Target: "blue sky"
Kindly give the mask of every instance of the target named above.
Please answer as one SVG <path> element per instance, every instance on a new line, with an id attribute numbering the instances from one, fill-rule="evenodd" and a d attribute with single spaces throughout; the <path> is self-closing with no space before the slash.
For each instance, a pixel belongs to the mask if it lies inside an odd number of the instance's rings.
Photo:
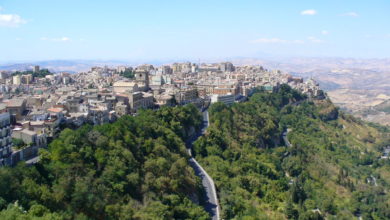
<path id="1" fill-rule="evenodd" d="M 144 60 L 221 59 L 235 57 L 276 57 L 280 56 L 381 58 L 390 57 L 390 1 L 386 0 L 338 0 L 308 1 L 275 0 L 271 1 L 249 0 L 166 0 L 162 1 L 152 0 L 135 1 L 131 0 L 93 0 L 0 0 L 0 61 L 27 61 L 65 59 L 101 59 Z"/>

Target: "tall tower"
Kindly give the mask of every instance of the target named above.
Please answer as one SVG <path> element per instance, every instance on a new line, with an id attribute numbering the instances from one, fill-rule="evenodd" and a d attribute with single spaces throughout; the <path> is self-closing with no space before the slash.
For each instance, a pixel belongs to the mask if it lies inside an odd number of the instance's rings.
<path id="1" fill-rule="evenodd" d="M 40 71 L 40 66 L 36 65 L 35 67 L 34 65 L 33 72 L 36 73 Z"/>
<path id="2" fill-rule="evenodd" d="M 149 72 L 145 70 L 141 69 L 137 69 L 135 72 L 135 74 L 136 82 L 143 83 L 145 85 L 145 89 L 148 90 L 149 88 Z"/>

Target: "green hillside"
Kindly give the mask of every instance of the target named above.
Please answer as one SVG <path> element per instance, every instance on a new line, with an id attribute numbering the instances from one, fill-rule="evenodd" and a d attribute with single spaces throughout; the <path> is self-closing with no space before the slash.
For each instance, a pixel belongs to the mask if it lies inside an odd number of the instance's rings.
<path id="1" fill-rule="evenodd" d="M 390 144 L 389 128 L 363 122 L 341 112 L 328 100 L 310 101 L 303 95 L 284 85 L 276 93 L 256 91 L 249 101 L 229 106 L 217 102 L 209 108 L 210 124 L 205 135 L 195 142 L 193 152 L 199 162 L 211 176 L 216 184 L 223 219 L 357 219 L 360 215 L 364 219 L 390 219 L 390 160 L 379 159 L 383 148 Z M 201 128 L 201 114 L 193 105 L 182 107 L 163 108 L 157 111 L 143 111 L 135 117 L 125 116 L 114 123 L 97 126 L 85 126 L 76 130 L 65 129 L 50 145 L 48 149 L 41 151 L 41 162 L 29 168 L 21 163 L 15 168 L 0 168 L 0 219 L 209 219 L 209 214 L 203 210 L 204 199 L 201 182 L 189 164 L 184 142 L 197 130 Z M 288 129 L 287 137 L 292 146 L 286 147 L 281 134 Z"/>
<path id="2" fill-rule="evenodd" d="M 224 219 L 315 219 L 356 219 L 361 216 L 365 219 L 390 219 L 390 197 L 388 193 L 390 181 L 390 160 L 378 160 L 381 155 L 381 149 L 389 143 L 389 131 L 384 128 L 374 127 L 341 112 L 328 100 L 310 102 L 286 86 L 282 86 L 279 92 L 271 94 L 263 92 L 259 92 L 252 96 L 249 101 L 228 107 L 220 103 L 211 106 L 210 111 L 211 124 L 205 136 L 199 139 L 195 144 L 195 156 L 213 178 L 216 184 Z M 287 134 L 292 147 L 284 147 L 280 137 L 287 128 L 292 130 Z"/>
<path id="3" fill-rule="evenodd" d="M 185 107 L 166 108 L 158 111 L 144 111 L 136 117 L 125 116 L 115 123 L 98 126 L 85 126 L 74 131 L 69 129 L 64 130 L 59 137 L 51 143 L 48 150 L 42 152 L 40 164 L 33 167 L 26 167 L 21 164 L 15 168 L 0 168 L 0 209 L 0 219 L 33 219 L 37 218 L 52 219 L 209 219 L 208 215 L 198 203 L 202 201 L 202 189 L 199 178 L 195 176 L 193 169 L 189 166 L 187 154 L 183 140 L 195 129 L 199 129 L 201 122 L 201 115 L 194 106 L 190 105 Z"/>

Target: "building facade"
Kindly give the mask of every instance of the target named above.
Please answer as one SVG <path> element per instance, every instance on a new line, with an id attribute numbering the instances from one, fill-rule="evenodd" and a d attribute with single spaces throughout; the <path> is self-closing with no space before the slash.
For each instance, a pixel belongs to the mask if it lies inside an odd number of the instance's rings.
<path id="1" fill-rule="evenodd" d="M 11 128 L 10 124 L 11 126 L 10 114 L 7 112 L 0 114 L 0 166 L 7 165 L 8 165 L 7 159 L 12 152 L 12 145 Z"/>
<path id="2" fill-rule="evenodd" d="M 216 95 L 216 94 L 211 96 L 211 103 L 220 102 L 224 103 L 226 105 L 231 105 L 233 104 L 235 100 L 235 96 L 230 94 L 231 95 Z"/>

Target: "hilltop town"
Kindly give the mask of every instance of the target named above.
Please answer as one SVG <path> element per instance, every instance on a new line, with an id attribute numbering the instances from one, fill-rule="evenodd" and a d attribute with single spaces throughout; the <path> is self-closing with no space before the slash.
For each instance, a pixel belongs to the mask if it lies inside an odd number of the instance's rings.
<path id="1" fill-rule="evenodd" d="M 165 106 L 183 105 L 191 103 L 200 108 L 214 102 L 222 102 L 228 105 L 245 100 L 257 87 L 271 92 L 283 84 L 287 84 L 310 97 L 324 98 L 324 94 L 317 83 L 312 79 L 305 81 L 299 77 L 295 77 L 277 70 L 268 70 L 261 66 L 235 66 L 229 62 L 210 64 L 198 64 L 187 62 L 156 67 L 152 65 L 143 65 L 135 67 L 124 66 L 110 67 L 92 67 L 89 71 L 72 74 L 64 72 L 54 73 L 33 65 L 32 70 L 22 71 L 1 71 L 0 78 L 0 85 L 1 139 L 1 165 L 12 165 L 21 160 L 26 160 L 29 164 L 37 161 L 37 152 L 39 148 L 44 147 L 64 128 L 77 128 L 87 123 L 96 125 L 112 122 L 124 115 L 135 115 L 139 109 L 156 109 Z"/>

